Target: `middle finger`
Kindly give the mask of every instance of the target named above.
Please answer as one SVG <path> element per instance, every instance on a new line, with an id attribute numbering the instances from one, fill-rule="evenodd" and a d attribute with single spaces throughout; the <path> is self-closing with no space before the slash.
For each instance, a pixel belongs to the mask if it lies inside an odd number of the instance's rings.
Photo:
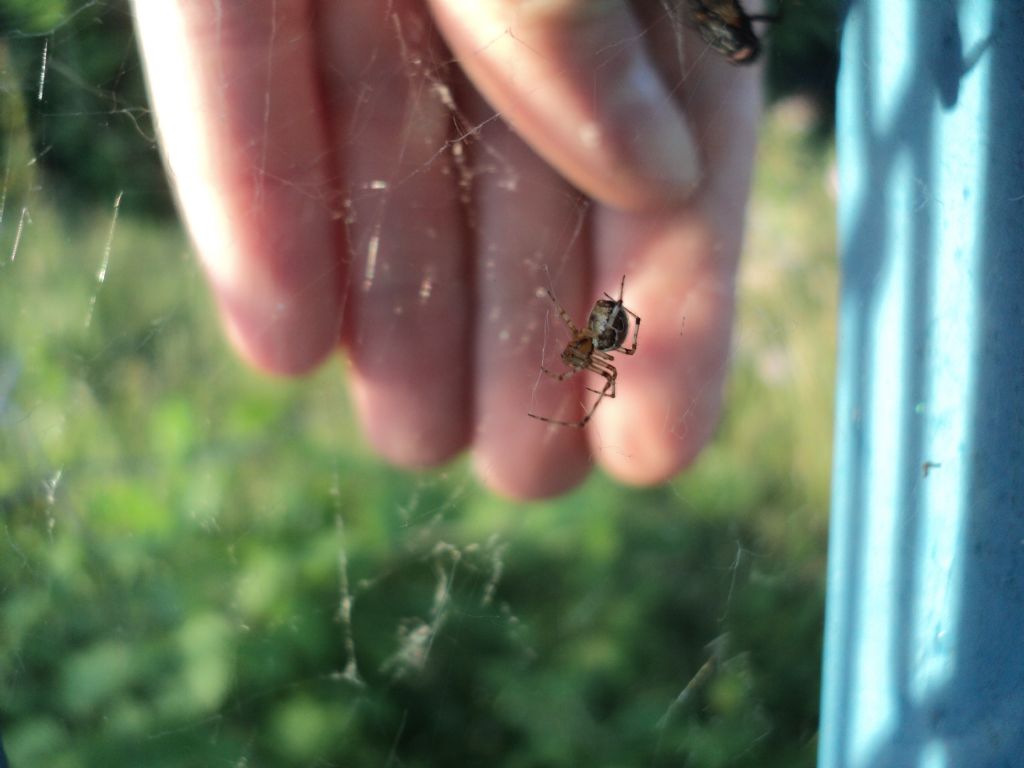
<path id="1" fill-rule="evenodd" d="M 351 264 L 344 333 L 352 364 L 351 379 L 358 413 L 374 448 L 392 461 L 405 466 L 422 466 L 441 462 L 461 450 L 469 440 L 471 359 L 469 345 L 470 291 L 457 158 L 452 137 L 452 101 L 445 76 L 450 57 L 417 0 L 322 2 L 321 6 L 326 96 L 343 184 Z"/>

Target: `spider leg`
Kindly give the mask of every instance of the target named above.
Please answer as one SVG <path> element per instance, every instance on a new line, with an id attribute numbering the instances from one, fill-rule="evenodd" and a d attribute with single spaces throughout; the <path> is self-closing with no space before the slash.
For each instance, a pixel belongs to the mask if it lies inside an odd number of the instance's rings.
<path id="1" fill-rule="evenodd" d="M 604 361 L 592 360 L 590 365 L 587 369 L 605 378 L 606 383 L 603 389 L 599 390 L 589 387 L 584 387 L 589 391 L 599 395 L 601 397 L 608 397 L 614 399 L 616 394 L 617 371 L 611 364 Z"/>
<path id="2" fill-rule="evenodd" d="M 580 371 L 578 369 L 572 368 L 560 374 L 557 374 L 542 366 L 541 371 L 548 376 L 558 381 L 563 381 L 573 376 Z"/>
<path id="3" fill-rule="evenodd" d="M 603 292 L 603 295 L 608 299 L 612 301 L 617 303 L 622 309 L 626 309 L 623 305 L 624 283 L 625 275 L 623 275 L 622 280 L 620 284 L 620 291 L 618 299 L 615 298 L 606 292 Z"/>
<path id="4" fill-rule="evenodd" d="M 618 304 L 622 307 L 622 302 L 624 286 L 624 275 L 622 282 L 620 285 L 620 293 L 618 299 L 606 292 L 603 292 L 603 296 L 609 300 Z"/>
<path id="5" fill-rule="evenodd" d="M 582 428 L 586 422 L 571 422 L 560 420 L 538 415 L 534 413 L 530 412 L 526 415 L 540 421 L 558 425 L 578 428 Z"/>
<path id="6" fill-rule="evenodd" d="M 596 392 L 599 396 L 591 407 L 580 420 L 573 422 L 555 419 L 538 415 L 531 412 L 527 415 L 538 420 L 554 424 L 582 429 L 589 421 L 601 401 L 608 396 L 609 388 L 612 392 L 611 397 L 614 397 L 615 382 L 617 373 L 613 367 L 606 363 L 593 361 L 587 368 L 605 378 L 606 383 L 603 389 L 599 391 L 586 387 L 589 391 Z M 573 368 L 573 373 L 577 372 Z"/>
<path id="7" fill-rule="evenodd" d="M 551 290 L 547 288 L 546 292 L 558 312 L 560 317 L 573 336 L 577 336 L 580 332 L 576 325 L 573 322 L 568 314 L 555 297 Z"/>
<path id="8" fill-rule="evenodd" d="M 614 368 L 610 366 L 608 369 L 599 369 L 591 366 L 590 370 L 600 374 L 606 379 L 606 384 L 596 400 L 589 410 L 582 418 L 578 424 L 580 428 L 584 427 L 590 420 L 600 403 L 607 395 L 609 388 L 614 392 L 616 377 L 616 373 Z"/>
<path id="9" fill-rule="evenodd" d="M 571 368 L 561 374 L 557 374 L 542 366 L 541 371 L 550 377 L 558 381 L 563 381 L 579 373 L 581 369 Z M 542 416 L 529 412 L 527 415 L 535 419 L 546 422 L 560 425 L 577 427 L 582 426 L 576 422 L 569 422 Z"/>

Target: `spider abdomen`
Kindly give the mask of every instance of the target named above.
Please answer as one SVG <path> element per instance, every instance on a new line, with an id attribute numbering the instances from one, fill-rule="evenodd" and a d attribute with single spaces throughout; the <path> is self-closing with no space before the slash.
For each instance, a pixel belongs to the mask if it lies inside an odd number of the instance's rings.
<path id="1" fill-rule="evenodd" d="M 599 350 L 607 351 L 619 348 L 625 342 L 629 328 L 629 320 L 621 302 L 608 299 L 600 299 L 595 304 L 588 321 L 588 327 L 594 335 L 594 347 Z"/>

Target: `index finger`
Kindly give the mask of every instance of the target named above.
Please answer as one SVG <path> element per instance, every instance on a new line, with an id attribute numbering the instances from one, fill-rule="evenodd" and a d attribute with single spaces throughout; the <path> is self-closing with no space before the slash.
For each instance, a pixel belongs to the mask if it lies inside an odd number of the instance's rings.
<path id="1" fill-rule="evenodd" d="M 178 201 L 236 348 L 251 362 L 265 370 L 297 374 L 317 364 L 335 349 L 340 326 L 343 236 L 332 193 L 329 146 L 320 115 L 311 8 L 309 2 L 200 3 L 193 0 L 134 1 L 135 18 L 162 147 Z"/>

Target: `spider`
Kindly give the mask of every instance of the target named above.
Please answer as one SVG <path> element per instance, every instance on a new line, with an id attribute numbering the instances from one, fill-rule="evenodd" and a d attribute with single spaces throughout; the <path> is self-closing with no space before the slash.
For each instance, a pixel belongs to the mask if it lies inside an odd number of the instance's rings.
<path id="1" fill-rule="evenodd" d="M 605 379 L 604 387 L 599 390 L 588 387 L 584 389 L 599 395 L 593 405 L 579 421 L 571 422 L 558 420 L 530 413 L 530 417 L 543 421 L 566 426 L 581 428 L 587 424 L 600 402 L 606 397 L 614 398 L 617 373 L 611 352 L 620 352 L 625 355 L 632 355 L 636 352 L 640 317 L 624 306 L 622 299 L 625 276 L 623 276 L 618 299 L 613 299 L 608 293 L 603 294 L 606 298 L 598 299 L 590 313 L 586 328 L 581 329 L 576 326 L 549 289 L 547 293 L 572 336 L 561 355 L 562 362 L 570 369 L 559 375 L 543 367 L 542 372 L 558 381 L 563 381 L 583 371 L 592 371 Z M 631 348 L 622 347 L 628 335 L 631 316 L 634 320 Z"/>
<path id="2" fill-rule="evenodd" d="M 689 0 L 691 18 L 705 43 L 723 54 L 734 64 L 751 64 L 758 58 L 761 49 L 760 42 L 753 28 L 752 21 L 774 22 L 779 20 L 779 15 L 748 15 L 738 0 Z"/>

